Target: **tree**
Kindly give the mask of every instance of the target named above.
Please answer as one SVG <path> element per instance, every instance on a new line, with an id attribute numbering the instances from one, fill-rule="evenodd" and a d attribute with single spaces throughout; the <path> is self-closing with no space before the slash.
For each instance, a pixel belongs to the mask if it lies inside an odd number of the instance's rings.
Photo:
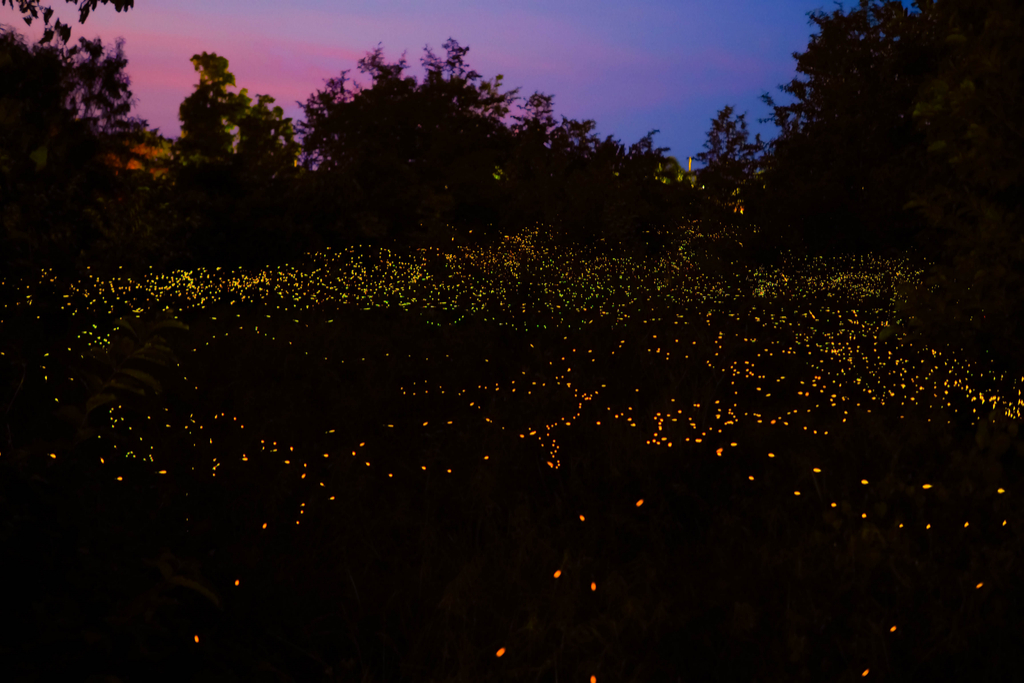
<path id="1" fill-rule="evenodd" d="M 1019 342 L 1024 332 L 1024 229 L 1022 223 L 1024 136 L 1024 103 L 1019 86 L 1024 70 L 1024 44 L 1021 27 L 1024 23 L 1024 8 L 1011 0 L 946 0 L 923 5 L 923 11 L 933 19 L 942 37 L 942 58 L 936 75 L 921 86 L 913 114 L 931 167 L 925 188 L 915 194 L 908 206 L 915 207 L 928 222 L 931 238 L 943 248 L 923 285 L 910 289 L 901 316 L 903 330 L 934 345 L 952 344 L 976 359 L 995 358 L 1014 381 L 1024 374 Z"/>
<path id="2" fill-rule="evenodd" d="M 915 129 L 911 116 L 915 94 L 937 64 L 935 29 L 929 13 L 911 13 L 896 0 L 861 0 L 858 7 L 845 13 L 841 7 L 830 15 L 819 11 L 809 14 L 811 23 L 819 28 L 804 53 L 794 53 L 798 72 L 807 79 L 796 78 L 779 89 L 796 99 L 792 104 L 778 106 L 767 92 L 761 98 L 774 110 L 769 119 L 782 130 L 770 144 L 764 177 L 767 204 L 761 212 L 761 219 L 772 224 L 774 231 L 795 230 L 813 251 L 849 250 L 868 251 L 910 247 L 924 225 L 920 218 L 903 208 L 911 192 L 920 189 L 927 161 L 922 147 L 923 133 Z"/>
<path id="3" fill-rule="evenodd" d="M 394 65 L 384 62 L 380 46 L 358 62 L 360 71 L 373 76 L 372 88 L 347 90 L 346 71 L 308 99 L 304 107 L 307 122 L 298 125 L 303 135 L 303 166 L 320 174 L 318 180 L 333 185 L 335 201 L 323 215 L 340 216 L 341 230 L 376 238 L 428 233 L 442 229 L 450 222 L 485 223 L 490 213 L 482 207 L 493 204 L 498 182 L 494 177 L 506 135 L 500 121 L 515 93 L 498 93 L 502 77 L 477 85 L 480 75 L 466 67 L 463 57 L 468 50 L 450 38 L 444 45 L 448 54 L 444 63 L 427 48 L 423 63 L 428 70 L 423 83 L 401 75 L 407 65 L 404 57 Z"/>
<path id="4" fill-rule="evenodd" d="M 18 10 L 22 13 L 24 22 L 30 26 L 33 20 L 38 19 L 41 10 L 46 28 L 39 43 L 48 44 L 56 33 L 65 44 L 70 40 L 71 27 L 58 19 L 52 29 L 48 26 L 54 10 L 48 6 L 41 6 L 38 0 L 18 0 Z M 80 14 L 79 22 L 84 24 L 91 11 L 95 10 L 99 3 L 108 4 L 113 4 L 118 13 L 134 7 L 134 0 L 64 0 L 68 3 L 73 4 L 77 2 Z M 15 5 L 15 0 L 0 0 L 0 6 L 9 5 L 13 9 Z"/>
<path id="5" fill-rule="evenodd" d="M 244 88 L 238 94 L 227 91 L 236 84 L 227 59 L 216 54 L 203 52 L 190 59 L 200 78 L 195 90 L 178 107 L 183 132 L 174 145 L 175 162 L 171 175 L 188 226 L 186 240 L 200 261 L 221 264 L 265 265 L 269 256 L 296 255 L 296 248 L 285 248 L 282 244 L 292 228 L 286 206 L 299 173 L 296 169 L 300 146 L 295 141 L 291 119 L 284 117 L 281 107 L 268 108 L 275 100 L 268 95 L 258 95 L 255 107 Z"/>
<path id="6" fill-rule="evenodd" d="M 268 95 L 258 95 L 255 107 L 244 88 L 238 93 L 227 92 L 227 86 L 235 86 L 235 77 L 228 69 L 228 59 L 204 52 L 190 59 L 201 78 L 194 91 L 178 108 L 183 131 L 177 145 L 181 163 L 187 165 L 227 163 L 234 159 L 245 169 L 261 168 L 272 174 L 295 167 L 300 147 L 294 140 L 294 131 L 290 118 L 283 118 L 283 108 L 268 108 L 276 100 Z"/>
<path id="7" fill-rule="evenodd" d="M 758 133 L 754 142 L 750 142 L 744 113 L 739 115 L 733 120 L 733 107 L 726 105 L 713 120 L 704 145 L 705 151 L 694 157 L 706 166 L 697 172 L 697 180 L 714 204 L 732 213 L 743 207 L 744 196 L 754 190 L 755 175 L 761 170 L 761 157 L 766 147 Z"/>
<path id="8" fill-rule="evenodd" d="M 534 92 L 508 127 L 502 122 L 519 90 L 500 93 L 502 75 L 478 84 L 480 75 L 465 64 L 466 49 L 450 38 L 444 45 L 448 56 L 443 62 L 427 47 L 422 62 L 427 72 L 422 84 L 402 76 L 406 58 L 394 64 L 384 62 L 380 46 L 359 62 L 360 70 L 373 76 L 372 88 L 348 88 L 345 71 L 306 101 L 303 131 L 303 167 L 316 172 L 312 185 L 323 188 L 318 213 L 334 222 L 332 232 L 376 238 L 440 241 L 490 239 L 544 223 L 567 241 L 595 243 L 604 238 L 617 242 L 644 232 L 640 226 L 663 221 L 680 191 L 658 182 L 663 149 L 651 150 L 650 135 L 628 151 L 610 136 L 604 141 L 591 134 L 596 122 L 563 119 L 557 126 L 552 115 L 552 96 Z"/>
<path id="9" fill-rule="evenodd" d="M 211 163 L 225 163 L 234 152 L 238 124 L 247 112 L 251 101 L 245 88 L 239 93 L 227 92 L 227 86 L 235 86 L 235 76 L 228 71 L 228 60 L 215 54 L 204 53 L 195 55 L 190 59 L 199 75 L 199 81 L 194 92 L 183 101 L 179 108 L 179 119 L 182 124 L 182 131 L 177 146 L 181 163 L 187 165 L 199 165 Z"/>
<path id="10" fill-rule="evenodd" d="M 23 38 L 12 30 L 0 35 L 0 140 L 0 250 L 10 267 L 33 269 L 47 265 L 67 274 L 84 265 L 81 257 L 97 240 L 104 224 L 100 208 L 103 200 L 123 192 L 122 184 L 105 159 L 125 152 L 119 137 L 146 126 L 144 121 L 127 117 L 131 104 L 130 80 L 124 70 L 127 62 L 122 53 L 123 40 L 106 52 L 100 41 L 79 40 L 79 45 L 68 48 L 64 44 L 27 46 Z"/>

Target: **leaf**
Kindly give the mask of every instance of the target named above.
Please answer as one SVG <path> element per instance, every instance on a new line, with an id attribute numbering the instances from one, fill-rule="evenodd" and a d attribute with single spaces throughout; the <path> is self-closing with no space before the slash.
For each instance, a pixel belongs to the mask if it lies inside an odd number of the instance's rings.
<path id="1" fill-rule="evenodd" d="M 109 351 L 107 347 L 101 347 L 93 346 L 88 349 L 87 354 L 89 357 L 107 366 L 113 367 L 117 364 L 111 359 Z"/>
<path id="2" fill-rule="evenodd" d="M 189 330 L 189 326 L 181 321 L 175 319 L 171 319 L 158 322 L 149 328 L 151 333 L 156 330 L 161 328 L 170 327 L 178 329 Z"/>
<path id="3" fill-rule="evenodd" d="M 136 342 L 127 336 L 117 338 L 116 350 L 125 358 L 131 356 L 134 352 L 136 348 Z"/>
<path id="4" fill-rule="evenodd" d="M 161 386 L 158 380 L 157 380 L 149 374 L 142 371 L 130 368 L 122 368 L 119 372 L 119 374 L 127 375 L 151 387 L 155 393 L 160 393 L 162 390 Z"/>
<path id="5" fill-rule="evenodd" d="M 119 318 L 115 323 L 115 328 L 120 327 L 127 329 L 136 340 L 142 339 L 130 322 L 124 318 Z"/>
<path id="6" fill-rule="evenodd" d="M 86 416 L 96 408 L 109 402 L 116 400 L 116 396 L 112 394 L 104 392 L 90 397 L 86 403 Z"/>
<path id="7" fill-rule="evenodd" d="M 169 581 L 174 575 L 174 571 L 166 558 L 174 559 L 172 555 L 165 553 L 156 562 L 147 561 L 147 564 L 151 564 L 157 567 L 160 571 L 164 579 Z"/>
<path id="8" fill-rule="evenodd" d="M 145 360 L 165 367 L 169 367 L 171 358 L 166 353 L 150 349 L 144 348 L 138 350 L 132 355 L 132 359 Z"/>
<path id="9" fill-rule="evenodd" d="M 55 412 L 56 416 L 64 421 L 77 426 L 82 423 L 84 416 L 81 411 L 77 406 L 69 405 L 62 405 Z"/>
<path id="10" fill-rule="evenodd" d="M 79 429 L 77 433 L 75 438 L 77 442 L 82 442 L 88 439 L 97 434 L 97 430 L 91 427 L 86 426 Z"/>
<path id="11" fill-rule="evenodd" d="M 149 349 L 163 353 L 169 356 L 173 356 L 173 351 L 168 347 L 162 344 L 155 343 L 154 344 L 152 340 L 157 338 L 153 337 L 150 341 L 143 345 L 140 350 Z M 162 339 L 159 341 L 163 341 Z"/>
<path id="12" fill-rule="evenodd" d="M 47 146 L 44 144 L 32 152 L 29 156 L 32 161 L 35 162 L 36 166 L 35 171 L 40 171 L 47 165 Z"/>
<path id="13" fill-rule="evenodd" d="M 216 607 L 220 608 L 220 600 L 214 593 L 197 581 L 181 576 L 174 576 L 168 579 L 169 583 L 189 588 L 201 594 L 210 600 Z"/>
<path id="14" fill-rule="evenodd" d="M 95 374 L 83 371 L 78 371 L 81 377 L 88 389 L 90 394 L 94 394 L 100 391 L 104 384 L 103 380 Z"/>
<path id="15" fill-rule="evenodd" d="M 108 382 L 108 386 L 111 388 L 118 388 L 133 392 L 134 393 L 141 396 L 146 396 L 143 390 L 135 386 L 120 381 L 115 378 Z"/>

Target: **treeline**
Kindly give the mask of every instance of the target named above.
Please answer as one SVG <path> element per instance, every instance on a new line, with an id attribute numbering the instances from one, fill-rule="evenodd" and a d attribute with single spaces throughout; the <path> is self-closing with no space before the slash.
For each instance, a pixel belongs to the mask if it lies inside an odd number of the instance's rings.
<path id="1" fill-rule="evenodd" d="M 294 258 L 311 249 L 361 242 L 415 245 L 495 240 L 541 222 L 560 240 L 576 243 L 656 241 L 658 227 L 678 224 L 682 215 L 695 215 L 699 194 L 679 168 L 651 146 L 652 133 L 627 150 L 610 136 L 603 142 L 591 133 L 594 121 L 552 120 L 552 97 L 534 93 L 510 128 L 501 123 L 518 91 L 499 93 L 501 78 L 477 84 L 480 76 L 463 64 L 467 49 L 449 39 L 445 62 L 426 50 L 427 77 L 422 85 L 400 75 L 406 63 L 385 64 L 379 47 L 358 63 L 373 79 L 373 88 L 352 90 L 344 72 L 310 97 L 304 106 L 306 121 L 294 126 L 270 96 L 229 91 L 236 82 L 226 58 L 205 52 L 192 58 L 200 83 L 179 107 L 182 137 L 171 141 L 127 114 L 130 91 L 120 44 L 106 55 L 99 40 L 69 49 L 26 45 L 11 31 L 3 37 L 5 90 L 17 96 L 7 99 L 5 193 L 12 201 L 4 207 L 6 260 L 13 266 L 106 270 L 143 264 L 159 268 L 205 265 L 262 266 Z"/>
<path id="2" fill-rule="evenodd" d="M 1024 316 L 1019 286 L 1024 252 L 1020 226 L 1021 166 L 1021 7 L 1010 0 L 918 0 L 912 12 L 896 1 L 863 0 L 854 9 L 809 13 L 815 30 L 804 53 L 794 53 L 798 77 L 780 88 L 793 102 L 779 105 L 765 92 L 779 135 L 771 141 L 749 140 L 745 116 L 726 105 L 711 123 L 699 170 L 689 174 L 652 142 L 655 130 L 628 148 L 615 139 L 593 136 L 594 121 L 554 120 L 551 95 L 500 92 L 502 75 L 486 81 L 465 62 L 468 49 L 449 38 L 444 61 L 425 48 L 423 83 L 402 75 L 407 62 L 386 63 L 380 46 L 357 63 L 373 87 L 353 87 L 344 71 L 306 99 L 303 121 L 293 125 L 270 96 L 237 91 L 227 58 L 206 52 L 191 58 L 200 82 L 179 108 L 182 136 L 172 141 L 130 114 L 131 90 L 120 42 L 106 52 L 98 39 L 69 47 L 70 27 L 57 25 L 57 42 L 28 46 L 13 29 L 0 36 L 0 253 L 8 271 L 122 272 L 204 265 L 262 266 L 295 259 L 308 250 L 354 243 L 410 245 L 487 242 L 539 224 L 553 240 L 631 253 L 663 250 L 680 228 L 698 220 L 705 231 L 725 224 L 741 230 L 754 258 L 769 258 L 783 248 L 819 253 L 917 249 L 937 264 L 926 287 L 907 293 L 903 332 L 936 330 L 987 351 L 1011 354 Z M 23 3 L 22 11 L 34 15 L 38 3 Z M 518 99 L 518 114 L 503 122 Z"/>

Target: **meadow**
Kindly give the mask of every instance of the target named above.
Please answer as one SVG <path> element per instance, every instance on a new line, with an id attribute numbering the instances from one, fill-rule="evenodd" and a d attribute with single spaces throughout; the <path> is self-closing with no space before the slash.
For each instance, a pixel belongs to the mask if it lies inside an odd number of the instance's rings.
<path id="1" fill-rule="evenodd" d="M 1024 382 L 952 349 L 906 345 L 880 334 L 893 318 L 899 284 L 920 280 L 923 265 L 908 257 L 783 258 L 772 265 L 741 265 L 715 256 L 734 236 L 690 231 L 663 256 L 614 255 L 543 243 L 535 232 L 493 246 L 397 251 L 371 247 L 321 251 L 286 269 L 177 271 L 144 277 L 4 282 L 0 321 L 9 427 L 0 457 L 4 475 L 5 545 L 33 562 L 15 572 L 26 597 L 23 632 L 0 649 L 31 654 L 13 681 L 71 672 L 129 680 L 545 681 L 906 680 L 999 674 L 1019 644 L 1021 506 L 1016 503 L 1024 446 L 1017 436 Z"/>

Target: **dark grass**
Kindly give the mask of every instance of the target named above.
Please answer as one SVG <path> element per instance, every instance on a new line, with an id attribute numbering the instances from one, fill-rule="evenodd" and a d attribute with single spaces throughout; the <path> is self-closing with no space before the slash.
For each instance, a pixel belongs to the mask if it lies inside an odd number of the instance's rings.
<path id="1" fill-rule="evenodd" d="M 1 646 L 15 681 L 114 675 L 120 680 L 558 681 L 851 680 L 862 676 L 887 680 L 1008 679 L 1021 644 L 1018 552 L 1020 457 L 1012 448 L 998 457 L 976 446 L 973 430 L 938 412 L 890 407 L 851 410 L 845 424 L 835 411 L 814 411 L 801 422 L 828 437 L 746 421 L 700 444 L 648 447 L 650 419 L 674 397 L 683 406 L 732 402 L 737 391 L 747 411 L 792 410 L 791 398 L 759 399 L 719 371 L 723 361 L 751 355 L 751 347 L 729 332 L 718 347 L 702 315 L 666 319 L 638 309 L 625 329 L 602 321 L 581 329 L 516 330 L 477 318 L 439 327 L 410 312 L 322 310 L 293 314 L 262 305 L 217 305 L 180 315 L 192 330 L 175 342 L 182 365 L 166 375 L 159 419 L 135 421 L 164 476 L 149 463 L 117 456 L 95 439 L 48 459 L 64 438 L 44 407 L 47 393 L 35 375 L 13 412 L 14 450 L 2 453 L 4 544 L 10 554 L 8 586 L 17 586 L 16 635 Z M 512 380 L 552 384 L 574 349 L 594 349 L 597 361 L 573 364 L 572 383 L 589 391 L 606 384 L 594 405 L 632 408 L 638 428 L 607 419 L 558 430 L 559 464 L 520 433 L 577 408 L 564 386 L 527 397 L 509 392 Z M 24 320 L 23 334 L 38 333 L 30 348 L 67 348 L 74 325 L 51 305 L 52 322 Z M 646 352 L 653 335 L 697 341 L 686 362 L 667 363 Z M 801 380 L 817 374 L 800 353 L 776 356 L 759 371 Z M 166 550 L 173 575 L 192 577 L 218 596 L 219 608 L 197 590 L 166 583 L 154 561 Z M 427 396 L 401 396 L 413 381 L 430 388 Z M 692 411 L 703 428 L 715 421 L 708 412 Z M 927 481 L 943 482 L 930 496 L 920 488 Z M 500 383 L 500 392 L 473 389 Z M 992 482 L 1011 492 L 997 497 Z"/>

